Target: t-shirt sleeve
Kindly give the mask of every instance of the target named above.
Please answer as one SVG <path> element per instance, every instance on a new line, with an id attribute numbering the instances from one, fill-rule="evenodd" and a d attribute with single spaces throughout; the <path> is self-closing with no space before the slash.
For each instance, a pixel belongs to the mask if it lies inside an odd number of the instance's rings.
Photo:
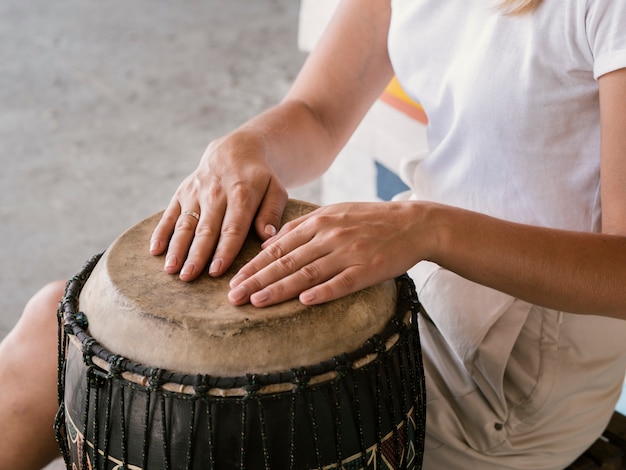
<path id="1" fill-rule="evenodd" d="M 586 26 L 588 40 L 594 59 L 593 73 L 596 79 L 602 75 L 618 69 L 626 67 L 626 0 L 589 0 L 587 5 Z"/>

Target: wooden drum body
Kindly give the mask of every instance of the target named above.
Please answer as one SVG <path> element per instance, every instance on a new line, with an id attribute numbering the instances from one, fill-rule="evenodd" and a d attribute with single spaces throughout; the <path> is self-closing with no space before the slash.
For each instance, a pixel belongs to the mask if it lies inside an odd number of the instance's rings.
<path id="1" fill-rule="evenodd" d="M 220 280 L 204 276 L 189 284 L 163 272 L 162 259 L 149 255 L 146 246 L 159 214 L 136 224 L 114 242 L 102 257 L 96 256 L 69 282 L 60 312 L 59 371 L 59 411 L 56 422 L 57 434 L 68 468 L 93 469 L 368 468 L 420 468 L 423 448 L 425 417 L 425 391 L 416 318 L 418 306 L 413 287 L 407 276 L 316 307 L 305 307 L 295 300 L 265 309 L 231 306 L 226 299 L 229 278 L 260 249 L 260 241 L 251 234 L 234 267 Z M 313 206 L 290 200 L 285 216 L 286 221 L 310 210 Z"/>

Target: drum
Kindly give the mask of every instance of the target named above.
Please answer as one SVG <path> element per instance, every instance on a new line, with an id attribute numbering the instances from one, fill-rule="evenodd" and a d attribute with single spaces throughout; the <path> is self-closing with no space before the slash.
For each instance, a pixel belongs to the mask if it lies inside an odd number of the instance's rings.
<path id="1" fill-rule="evenodd" d="M 421 468 L 425 422 L 425 389 L 417 324 L 418 304 L 410 278 L 404 276 L 320 306 L 304 306 L 295 299 L 273 307 L 233 306 L 227 300 L 229 278 L 260 250 L 260 240 L 251 232 L 233 268 L 219 280 L 206 275 L 189 284 L 163 272 L 163 260 L 148 253 L 149 238 L 160 217 L 159 213 L 130 228 L 101 255 L 95 256 L 68 284 L 59 311 L 59 409 L 55 423 L 57 438 L 69 469 L 244 469 Z M 315 206 L 290 199 L 284 221 L 310 211 Z"/>

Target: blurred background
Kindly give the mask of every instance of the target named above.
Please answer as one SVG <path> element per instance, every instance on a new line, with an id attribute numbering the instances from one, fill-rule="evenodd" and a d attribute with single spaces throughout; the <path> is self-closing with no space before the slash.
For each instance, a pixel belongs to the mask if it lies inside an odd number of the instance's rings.
<path id="1" fill-rule="evenodd" d="M 110 1 L 78 0 L 3 0 L 0 4 L 0 314 L 0 338 L 4 337 L 16 322 L 26 301 L 41 285 L 53 279 L 70 277 L 94 254 L 103 250 L 128 226 L 165 207 L 177 186 L 196 166 L 208 143 L 281 99 L 306 57 L 297 44 L 299 0 L 186 0 L 171 2 L 160 0 Z M 318 193 L 316 183 L 296 191 L 293 196 L 315 201 Z"/>

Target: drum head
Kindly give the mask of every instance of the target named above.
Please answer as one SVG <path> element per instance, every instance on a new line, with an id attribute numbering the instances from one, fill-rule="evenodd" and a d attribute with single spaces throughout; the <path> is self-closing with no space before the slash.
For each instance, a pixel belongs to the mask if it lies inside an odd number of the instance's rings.
<path id="1" fill-rule="evenodd" d="M 155 214 L 132 227 L 118 238 L 103 255 L 82 290 L 78 307 L 87 316 L 90 334 L 105 348 L 133 361 L 186 374 L 205 374 L 226 377 L 257 373 L 271 373 L 315 364 L 359 347 L 369 338 L 381 332 L 395 312 L 397 290 L 393 280 L 319 306 L 304 306 L 295 299 L 273 307 L 233 306 L 228 301 L 229 282 L 233 275 L 260 250 L 260 240 L 251 232 L 235 264 L 223 277 L 213 278 L 204 273 L 195 281 L 187 283 L 163 271 L 163 258 L 150 255 L 148 249 L 150 236 L 161 215 Z M 282 222 L 291 220 L 312 210 L 317 206 L 290 199 Z"/>

